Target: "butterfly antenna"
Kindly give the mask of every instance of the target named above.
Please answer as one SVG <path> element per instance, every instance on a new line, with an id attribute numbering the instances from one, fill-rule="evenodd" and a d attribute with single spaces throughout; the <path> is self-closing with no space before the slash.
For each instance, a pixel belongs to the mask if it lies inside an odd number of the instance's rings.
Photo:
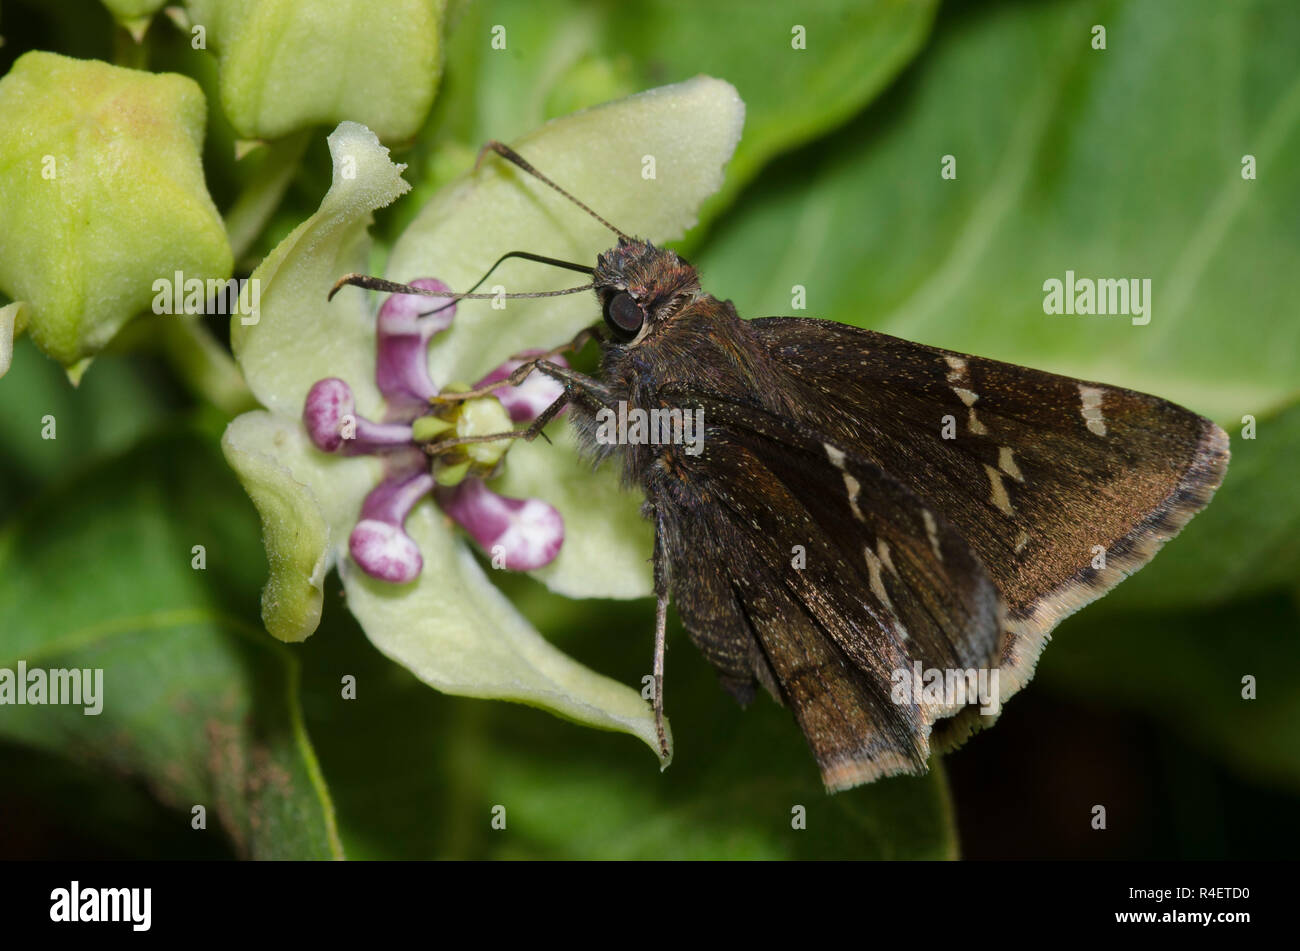
<path id="1" fill-rule="evenodd" d="M 466 293 L 471 293 L 477 290 L 501 264 L 510 259 L 517 258 L 567 269 L 590 275 L 594 274 L 594 268 L 546 256 L 524 251 L 512 251 L 501 256 L 483 275 L 480 279 L 467 289 Z M 451 301 L 434 309 L 421 312 L 419 316 L 427 316 L 438 313 L 455 305 L 456 301 Z"/>
<path id="2" fill-rule="evenodd" d="M 510 147 L 496 140 L 492 140 L 486 143 L 479 152 L 475 168 L 478 168 L 487 152 L 492 151 L 499 155 L 559 193 L 617 235 L 623 238 L 631 237 L 613 225 L 583 202 L 538 170 Z"/>
<path id="3" fill-rule="evenodd" d="M 466 300 L 488 300 L 502 298 L 510 299 L 555 297 L 585 292 L 595 288 L 592 283 L 560 290 L 499 294 L 444 291 L 430 290 L 359 273 L 351 273 L 340 278 L 331 289 L 326 300 L 331 300 L 339 290 L 348 285 L 390 293 L 407 294 L 449 299 L 453 301 Z"/>

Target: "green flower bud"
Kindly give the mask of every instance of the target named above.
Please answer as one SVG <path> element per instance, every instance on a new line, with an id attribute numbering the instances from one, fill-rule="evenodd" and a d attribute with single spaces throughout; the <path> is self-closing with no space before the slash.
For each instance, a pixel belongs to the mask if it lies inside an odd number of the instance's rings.
<path id="1" fill-rule="evenodd" d="M 233 264 L 222 221 L 206 189 L 200 157 L 207 108 L 197 83 L 175 74 L 153 74 L 41 52 L 24 54 L 0 82 L 0 257 L 0 290 L 29 306 L 29 331 L 40 348 L 77 374 L 129 319 L 152 305 L 157 280 L 229 278 Z"/>
<path id="2" fill-rule="evenodd" d="M 412 438 L 414 442 L 419 443 L 430 442 L 446 433 L 453 427 L 453 423 L 441 417 L 431 415 L 418 418 L 412 422 Z"/>
<path id="3" fill-rule="evenodd" d="M 111 12 L 116 20 L 130 31 L 138 42 L 143 35 L 153 15 L 164 6 L 166 0 L 102 0 L 103 5 Z"/>
<path id="4" fill-rule="evenodd" d="M 499 401 L 491 396 L 464 401 L 456 419 L 456 436 L 461 437 L 474 437 L 512 431 L 514 427 L 509 415 Z M 465 454 L 474 465 L 481 469 L 491 469 L 504 455 L 513 440 L 506 440 L 469 444 L 463 447 Z"/>
<path id="5" fill-rule="evenodd" d="M 194 27 L 203 27 L 207 44 L 219 54 L 220 94 L 225 113 L 239 134 L 246 139 L 272 139 L 312 125 L 354 120 L 367 126 L 386 142 L 413 138 L 431 107 L 440 73 L 439 31 L 443 0 L 333 0 L 319 3 L 302 0 L 190 0 L 188 6 Z"/>

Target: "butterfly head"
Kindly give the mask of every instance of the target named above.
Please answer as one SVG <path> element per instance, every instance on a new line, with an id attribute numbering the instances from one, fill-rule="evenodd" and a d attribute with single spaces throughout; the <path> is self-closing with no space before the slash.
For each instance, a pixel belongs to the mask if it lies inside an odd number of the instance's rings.
<path id="1" fill-rule="evenodd" d="M 594 286 L 601 303 L 605 321 L 615 340 L 621 343 L 635 343 L 665 321 L 684 304 L 702 295 L 697 271 L 673 251 L 656 247 L 648 241 L 621 235 L 616 246 L 598 256 L 594 276 Z"/>

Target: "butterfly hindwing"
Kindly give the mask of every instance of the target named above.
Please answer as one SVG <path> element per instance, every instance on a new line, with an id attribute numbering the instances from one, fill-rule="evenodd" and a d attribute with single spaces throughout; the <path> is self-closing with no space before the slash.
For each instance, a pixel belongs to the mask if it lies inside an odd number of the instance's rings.
<path id="1" fill-rule="evenodd" d="M 761 410 L 711 395 L 682 392 L 661 394 L 675 405 L 703 408 L 706 425 L 700 456 L 674 450 L 664 454 L 646 479 L 647 496 L 668 536 L 669 576 L 673 599 L 689 632 L 731 691 L 746 700 L 756 679 L 766 685 L 793 710 L 815 754 L 828 788 L 845 788 L 881 775 L 923 770 L 933 723 L 960 706 L 927 698 L 894 696 L 893 681 L 919 661 L 924 669 L 985 669 L 993 662 L 1002 621 L 1000 600 L 983 566 L 953 527 L 877 466 L 808 431 Z"/>
<path id="2" fill-rule="evenodd" d="M 834 322 L 799 318 L 768 318 L 750 321 L 771 360 L 803 389 L 804 397 L 791 402 L 801 421 L 883 468 L 951 522 L 983 562 L 1008 609 L 1001 656 L 1004 698 L 1029 679 L 1048 633 L 1060 619 L 1099 596 L 1141 566 L 1207 502 L 1221 481 L 1228 461 L 1227 437 L 1216 424 L 1174 404 L 1145 394 L 929 347 Z"/>

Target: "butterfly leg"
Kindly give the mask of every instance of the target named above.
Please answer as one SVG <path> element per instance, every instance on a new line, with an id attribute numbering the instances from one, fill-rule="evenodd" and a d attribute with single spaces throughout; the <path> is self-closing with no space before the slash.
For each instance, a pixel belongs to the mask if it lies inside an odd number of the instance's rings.
<path id="1" fill-rule="evenodd" d="M 556 364 L 539 357 L 534 366 L 536 370 L 563 384 L 565 392 L 560 399 L 579 402 L 590 409 L 597 410 L 603 407 L 615 408 L 618 402 L 607 387 L 599 381 L 587 375 L 563 365 Z"/>
<path id="2" fill-rule="evenodd" d="M 562 383 L 563 391 L 530 425 L 521 437 L 530 442 L 538 435 L 543 435 L 542 430 L 569 402 L 577 402 L 592 410 L 614 405 L 614 399 L 606 387 L 593 378 L 564 366 L 552 363 L 541 357 L 534 364 L 535 369 Z"/>
<path id="3" fill-rule="evenodd" d="M 520 359 L 524 361 L 507 376 L 493 382 L 471 389 L 439 393 L 429 399 L 434 403 L 452 403 L 463 402 L 492 394 L 496 390 L 509 386 L 518 386 L 535 370 L 545 371 L 542 364 L 561 370 L 569 369 L 550 362 L 551 358 L 567 352 L 577 352 L 591 339 L 599 339 L 594 328 L 585 328 L 568 343 L 531 357 L 516 355 L 510 359 Z M 594 379 L 570 370 L 571 377 L 581 381 L 583 388 L 598 389 L 600 385 Z"/>
<path id="4" fill-rule="evenodd" d="M 656 600 L 655 642 L 653 663 L 654 697 L 653 703 L 656 729 L 662 755 L 665 761 L 670 754 L 664 722 L 663 686 L 666 645 L 666 620 L 669 601 L 668 569 L 664 543 L 664 525 L 656 513 L 655 522 L 655 538 L 653 555 L 654 585 Z"/>
<path id="5" fill-rule="evenodd" d="M 562 393 L 525 428 L 505 432 L 461 437 L 454 437 L 425 445 L 425 452 L 436 456 L 449 449 L 468 444 L 492 442 L 508 439 L 523 439 L 530 442 L 543 433 L 543 429 L 569 402 L 578 402 L 593 410 L 614 405 L 614 399 L 605 386 L 595 379 L 566 367 L 540 359 L 532 366 L 525 364 L 516 370 L 507 380 L 514 380 L 517 375 L 520 380 L 535 369 L 561 382 L 564 388 Z M 527 371 L 520 377 L 520 371 Z"/>

